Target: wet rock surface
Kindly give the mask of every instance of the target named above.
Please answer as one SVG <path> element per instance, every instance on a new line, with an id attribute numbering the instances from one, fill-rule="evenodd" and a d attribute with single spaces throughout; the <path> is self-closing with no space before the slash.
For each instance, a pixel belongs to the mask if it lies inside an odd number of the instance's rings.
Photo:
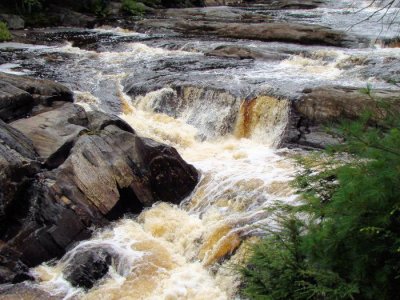
<path id="1" fill-rule="evenodd" d="M 91 250 L 81 253 L 79 253 L 70 259 L 67 263 L 67 267 L 63 272 L 65 277 L 72 285 L 88 289 L 92 288 L 94 284 L 108 273 L 109 267 L 112 261 L 112 254 L 105 249 L 94 249 L 96 250 Z"/>
<path id="2" fill-rule="evenodd" d="M 331 144 L 336 144 L 341 141 L 327 133 L 324 126 L 344 120 L 355 120 L 359 118 L 366 112 L 370 113 L 371 125 L 379 125 L 381 121 L 389 117 L 388 113 L 395 115 L 400 113 L 400 92 L 395 90 L 385 90 L 381 89 L 371 90 L 337 86 L 324 86 L 315 88 L 305 89 L 299 100 L 294 102 L 291 114 L 291 120 L 288 129 L 287 140 L 302 146 L 314 148 L 324 148 Z"/>
<path id="3" fill-rule="evenodd" d="M 58 296 L 54 296 L 49 293 L 42 290 L 36 287 L 33 287 L 27 284 L 23 283 L 16 284 L 12 284 L 4 285 L 0 287 L 0 298 L 3 300 L 24 299 L 35 300 L 56 300 L 60 298 Z"/>
<path id="4" fill-rule="evenodd" d="M 177 19 L 157 20 L 147 19 L 136 23 L 137 28 L 141 30 L 170 30 L 175 31 L 189 35 L 200 35 L 198 36 L 210 35 L 224 38 L 243 39 L 265 41 L 272 41 L 294 43 L 310 45 L 344 46 L 349 45 L 353 42 L 345 33 L 333 30 L 329 28 L 317 25 L 281 23 L 278 22 L 270 23 L 265 22 L 261 23 L 233 23 L 202 21 L 197 21 L 193 20 L 183 21 Z"/>
<path id="5" fill-rule="evenodd" d="M 226 58 L 245 59 L 273 60 L 279 60 L 283 59 L 288 58 L 288 55 L 271 52 L 270 53 L 260 52 L 256 50 L 245 47 L 236 46 L 222 45 L 224 46 L 219 46 L 214 49 L 210 51 L 205 53 L 205 55 L 210 56 L 222 57 Z"/>
<path id="6" fill-rule="evenodd" d="M 48 80 L 41 80 L 2 73 L 0 71 L 0 118 L 5 121 L 11 121 L 28 115 L 35 112 L 40 111 L 46 107 L 51 107 L 53 103 L 59 100 L 68 101 L 68 102 L 72 101 L 72 92 L 64 86 L 55 82 Z"/>
<path id="7" fill-rule="evenodd" d="M 198 175 L 194 167 L 186 164 L 174 148 L 138 136 L 130 126 L 117 117 L 112 117 L 100 112 L 86 112 L 80 107 L 71 103 L 71 91 L 60 85 L 25 77 L 8 76 L 2 74 L 0 78 L 9 84 L 28 91 L 31 98 L 35 97 L 44 100 L 45 107 L 31 116 L 8 124 L 0 120 L 0 219 L 2 224 L 8 224 L 0 228 L 0 282 L 16 282 L 29 279 L 28 268 L 55 257 L 59 257 L 74 243 L 90 236 L 92 226 L 103 226 L 127 213 L 136 213 L 158 201 L 165 201 L 177 204 L 191 192 L 197 183 Z M 4 121 L 10 121 L 6 114 Z M 9 93 L 9 98 L 15 94 Z"/>

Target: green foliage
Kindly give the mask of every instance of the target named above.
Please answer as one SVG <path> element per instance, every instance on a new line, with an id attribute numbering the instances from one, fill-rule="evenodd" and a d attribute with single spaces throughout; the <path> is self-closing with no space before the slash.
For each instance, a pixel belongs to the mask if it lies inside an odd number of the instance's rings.
<path id="1" fill-rule="evenodd" d="M 122 3 L 122 9 L 127 13 L 136 16 L 142 16 L 145 12 L 146 7 L 145 6 L 143 3 L 138 2 L 134 0 L 123 0 Z"/>
<path id="2" fill-rule="evenodd" d="M 399 299 L 400 291 L 400 116 L 391 114 L 389 108 L 386 113 L 387 117 L 382 127 L 371 127 L 370 114 L 365 114 L 358 122 L 344 122 L 337 131 L 346 142 L 342 145 L 330 148 L 328 152 L 315 157 L 302 159 L 303 171 L 296 177 L 295 184 L 304 200 L 301 205 L 289 208 L 299 216 L 303 216 L 304 223 L 297 222 L 297 232 L 286 223 L 281 223 L 282 230 L 275 232 L 273 237 L 268 236 L 256 247 L 243 274 L 246 295 L 253 299 L 375 299 L 385 300 Z M 288 249 L 293 248 L 296 241 L 298 252 L 295 257 Z M 299 233 L 295 241 L 287 231 Z M 371 89 L 367 87 L 366 94 L 371 95 Z M 302 257 L 299 265 L 296 257 Z M 282 291 L 288 291 L 286 297 Z"/>
<path id="3" fill-rule="evenodd" d="M 8 41 L 12 39 L 12 37 L 5 23 L 1 22 L 0 23 L 0 42 L 7 41 Z"/>
<path id="4" fill-rule="evenodd" d="M 274 231 L 270 231 L 265 238 L 251 249 L 251 254 L 246 266 L 240 269 L 245 284 L 242 293 L 247 297 L 251 299 L 280 300 L 294 299 L 298 300 L 313 299 L 353 299 L 352 295 L 358 292 L 356 285 L 347 283 L 335 273 L 321 268 L 317 265 L 313 265 L 305 254 L 303 248 L 303 240 L 306 228 L 305 223 L 289 211 L 285 211 L 285 215 L 280 215 L 277 221 L 278 229 Z"/>

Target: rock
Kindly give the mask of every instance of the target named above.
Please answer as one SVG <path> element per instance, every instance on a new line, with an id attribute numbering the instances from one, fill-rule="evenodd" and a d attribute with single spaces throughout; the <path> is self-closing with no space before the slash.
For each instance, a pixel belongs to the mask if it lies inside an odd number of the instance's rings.
<path id="1" fill-rule="evenodd" d="M 273 41 L 294 43 L 303 44 L 313 44 L 333 46 L 342 46 L 346 37 L 342 32 L 335 31 L 325 27 L 313 25 L 282 23 L 259 23 L 253 24 L 231 23 L 220 25 L 222 24 L 212 24 L 183 22 L 179 24 L 179 28 L 186 33 L 206 32 L 214 34 L 221 37 L 240 39 L 245 39 L 265 41 Z"/>
<path id="2" fill-rule="evenodd" d="M 241 0 L 204 0 L 205 7 L 206 6 L 220 6 L 239 5 L 243 4 L 243 1 Z"/>
<path id="3" fill-rule="evenodd" d="M 9 121 L 25 115 L 29 113 L 32 109 L 34 105 L 34 101 L 32 95 L 6 82 L 2 82 L 0 78 L 0 119 L 5 121 Z"/>
<path id="4" fill-rule="evenodd" d="M 278 53 L 270 52 L 266 53 L 255 50 L 245 47 L 238 46 L 222 45 L 224 46 L 219 46 L 215 48 L 215 49 L 205 53 L 206 56 L 212 56 L 229 58 L 242 59 L 249 59 L 270 60 L 282 60 L 288 57 L 288 55 Z"/>
<path id="5" fill-rule="evenodd" d="M 31 280 L 34 278 L 29 273 L 29 268 L 18 259 L 18 253 L 14 250 L 8 247 L 4 242 L 0 241 L 0 285 L 6 283 L 15 283 L 20 282 L 26 280 Z M 2 293 L 0 288 L 0 299 Z"/>
<path id="6" fill-rule="evenodd" d="M 171 30 L 191 35 L 214 35 L 220 37 L 227 38 L 283 42 L 311 45 L 342 46 L 352 45 L 353 41 L 348 38 L 345 33 L 333 30 L 327 27 L 317 25 L 282 23 L 228 23 L 220 22 L 198 21 L 193 20 L 183 21 L 171 19 L 163 20 L 159 20 L 147 19 L 136 23 L 137 30 L 145 30 L 158 29 Z"/>
<path id="7" fill-rule="evenodd" d="M 19 299 L 40 300 L 55 300 L 60 299 L 60 295 L 52 295 L 49 293 L 30 284 L 22 283 L 17 284 L 0 286 L 0 299 L 5 300 Z"/>
<path id="8" fill-rule="evenodd" d="M 68 88 L 58 83 L 47 80 L 43 80 L 35 79 L 30 77 L 7 74 L 0 72 L 0 119 L 7 122 L 23 117 L 31 113 L 38 113 L 53 105 L 59 101 L 73 101 L 73 94 Z"/>
<path id="9" fill-rule="evenodd" d="M 112 259 L 112 255 L 105 249 L 92 249 L 85 251 L 79 251 L 75 253 L 72 257 L 67 257 L 67 261 L 65 262 L 67 265 L 63 272 L 65 278 L 74 286 L 83 288 L 88 289 L 92 288 L 95 283 L 100 279 L 104 277 L 108 272 Z"/>
<path id="10" fill-rule="evenodd" d="M 25 208 L 23 201 L 27 186 L 31 180 L 30 178 L 39 171 L 39 165 L 36 160 L 38 156 L 34 150 L 32 142 L 28 139 L 20 132 L 0 120 L 0 209 L 0 223 L 9 225 L 0 227 L 0 236 L 7 237 L 7 232 L 15 230 L 14 226 L 7 222 L 13 219 L 15 213 L 21 214 Z"/>
<path id="11" fill-rule="evenodd" d="M 322 0 L 277 0 L 279 1 L 273 0 L 259 0 L 261 1 L 255 1 L 264 7 L 268 9 L 282 10 L 285 9 L 313 9 L 317 8 L 322 4 L 325 2 Z"/>
<path id="12" fill-rule="evenodd" d="M 372 111 L 372 120 L 378 122 L 386 117 L 386 113 L 379 103 L 382 101 L 391 105 L 391 109 L 396 112 L 400 112 L 400 91 L 392 90 L 372 90 L 370 95 L 360 89 L 348 87 L 332 86 L 325 86 L 312 89 L 307 89 L 303 91 L 303 95 L 300 100 L 295 103 L 295 107 L 297 111 L 311 121 L 319 123 L 331 121 L 337 121 L 341 118 L 355 119 L 361 116 L 361 114 L 367 110 Z"/>
<path id="13" fill-rule="evenodd" d="M 273 9 L 277 10 L 288 9 L 312 9 L 317 8 L 325 2 L 321 0 L 260 0 L 204 0 L 205 6 L 220 6 L 218 5 L 241 6 L 252 5 L 256 4 L 266 9 Z"/>
<path id="14" fill-rule="evenodd" d="M 88 131 L 85 126 L 88 122 L 85 111 L 80 107 L 71 103 L 64 103 L 61 107 L 27 118 L 18 120 L 11 123 L 12 127 L 16 128 L 25 134 L 32 142 L 35 150 L 43 160 L 47 162 L 47 166 L 51 168 L 57 167 L 63 161 L 61 156 L 65 156 L 63 152 L 68 152 L 77 138 L 83 131 Z"/>
<path id="15" fill-rule="evenodd" d="M 20 16 L 11 14 L 0 14 L 0 21 L 1 21 L 6 23 L 8 28 L 11 29 L 22 29 L 25 27 L 25 23 L 23 19 Z"/>
<path id="16" fill-rule="evenodd" d="M 17 282 L 31 278 L 27 269 L 55 257 L 60 257 L 76 242 L 89 237 L 93 226 L 99 227 L 103 226 L 127 213 L 137 213 L 158 201 L 166 201 L 178 204 L 193 190 L 198 180 L 198 174 L 194 167 L 185 163 L 174 148 L 139 137 L 131 127 L 119 118 L 99 112 L 86 112 L 77 105 L 59 100 L 70 95 L 67 90 L 49 82 L 26 78 L 26 83 L 22 78 L 3 76 L 8 84 L 22 91 L 27 90 L 30 97 L 54 97 L 58 100 L 50 101 L 50 106 L 45 106 L 30 117 L 7 124 L 0 119 L 0 222 L 8 226 L 0 226 L 0 282 Z M 75 272 L 77 285 L 87 287 L 107 271 L 100 262 L 95 272 L 88 274 L 86 269 Z M 92 278 L 86 283 L 84 276 Z M 22 109 L 16 104 L 15 110 Z"/>
<path id="17" fill-rule="evenodd" d="M 248 22 L 251 21 L 265 21 L 265 16 L 255 13 L 250 13 L 244 10 L 232 7 L 206 7 L 202 8 L 188 8 L 174 9 L 158 10 L 158 16 L 162 18 L 172 18 L 176 20 L 211 21 L 236 22 L 239 20 Z"/>
<path id="18" fill-rule="evenodd" d="M 290 144 L 294 143 L 297 145 L 314 148 L 324 148 L 329 145 L 340 143 L 339 139 L 327 133 L 323 126 L 332 122 L 337 123 L 344 119 L 349 119 L 353 120 L 359 118 L 364 112 L 368 111 L 372 113 L 371 118 L 373 125 L 380 124 L 387 116 L 387 111 L 383 109 L 382 102 L 392 105 L 391 106 L 390 112 L 394 114 L 400 113 L 400 90 L 372 90 L 369 96 L 365 91 L 356 88 L 335 86 L 324 86 L 311 89 L 305 89 L 299 100 L 294 102 L 290 120 L 285 140 Z"/>

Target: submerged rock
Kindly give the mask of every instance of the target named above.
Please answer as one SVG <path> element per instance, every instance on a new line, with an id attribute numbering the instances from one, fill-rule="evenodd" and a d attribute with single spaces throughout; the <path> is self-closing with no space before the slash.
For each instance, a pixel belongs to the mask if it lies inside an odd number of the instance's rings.
<path id="1" fill-rule="evenodd" d="M 67 262 L 67 266 L 63 272 L 65 278 L 74 286 L 81 287 L 87 289 L 91 289 L 98 280 L 102 278 L 108 273 L 109 267 L 112 261 L 112 254 L 104 249 L 95 249 L 84 252 L 80 252 L 76 254 Z"/>
<path id="2" fill-rule="evenodd" d="M 26 89 L 29 95 L 45 95 L 58 98 L 29 117 L 7 124 L 0 120 L 0 221 L 8 226 L 0 227 L 0 279 L 4 282 L 17 282 L 28 278 L 24 273 L 27 269 L 55 257 L 60 257 L 73 243 L 89 237 L 93 226 L 103 226 L 127 213 L 137 213 L 158 201 L 165 201 L 178 204 L 193 190 L 198 180 L 198 174 L 194 167 L 185 163 L 174 148 L 139 137 L 129 125 L 117 117 L 98 112 L 85 112 L 80 106 L 60 100 L 61 95 L 70 95 L 65 87 L 39 80 L 18 78 L 14 82 L 11 77 L 6 78 L 10 85 Z M 82 280 L 76 279 L 80 286 Z"/>

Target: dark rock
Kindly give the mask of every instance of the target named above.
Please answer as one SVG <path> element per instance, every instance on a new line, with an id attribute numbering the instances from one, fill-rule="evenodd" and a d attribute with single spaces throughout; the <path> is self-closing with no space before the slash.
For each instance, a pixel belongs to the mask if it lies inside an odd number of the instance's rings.
<path id="1" fill-rule="evenodd" d="M 15 250 L 8 247 L 4 242 L 0 241 L 0 284 L 8 283 L 8 282 L 12 283 L 16 283 L 21 282 L 27 280 L 31 280 L 34 278 L 29 273 L 28 267 L 19 260 L 19 255 Z M 1 290 L 0 295 L 1 297 Z"/>
<path id="2" fill-rule="evenodd" d="M 74 252 L 72 257 L 67 257 L 67 261 L 65 261 L 66 267 L 63 272 L 65 278 L 74 286 L 81 287 L 87 289 L 92 288 L 95 283 L 100 279 L 104 277 L 108 272 L 112 259 L 112 254 L 105 249 L 91 249 L 90 250 Z"/>
<path id="3" fill-rule="evenodd" d="M 34 105 L 34 100 L 31 94 L 28 93 L 6 82 L 2 82 L 0 78 L 0 119 L 7 121 L 12 120 L 25 115 L 29 113 L 32 109 Z"/>
<path id="4" fill-rule="evenodd" d="M 14 218 L 19 218 L 21 214 L 25 214 L 26 205 L 23 203 L 24 195 L 33 175 L 39 171 L 39 165 L 37 161 L 37 155 L 30 140 L 25 137 L 22 133 L 0 120 L 0 209 L 0 222 L 8 225 L 0 227 L 0 239 L 8 236 L 9 233 L 15 230 L 18 222 Z"/>
<path id="5" fill-rule="evenodd" d="M 71 102 L 73 101 L 73 95 L 71 91 L 63 85 L 47 80 L 43 80 L 35 79 L 30 77 L 7 74 L 0 72 L 0 119 L 1 119 L 7 122 L 29 115 L 34 109 L 37 114 L 43 111 L 43 107 L 47 108 L 60 100 Z"/>
<path id="6" fill-rule="evenodd" d="M 133 129 L 126 122 L 119 118 L 115 116 L 108 115 L 104 113 L 97 111 L 90 111 L 86 113 L 89 122 L 88 126 L 90 130 L 95 131 L 99 131 L 110 125 L 114 125 L 125 131 L 132 133 L 135 133 Z"/>
<path id="7" fill-rule="evenodd" d="M 158 201 L 170 202 L 175 204 L 179 204 L 183 198 L 189 195 L 194 188 L 198 180 L 198 175 L 196 169 L 192 166 L 185 163 L 180 157 L 176 149 L 156 142 L 150 139 L 146 139 L 142 138 L 138 144 L 138 151 L 142 155 L 144 165 L 149 167 L 149 181 L 153 194 Z"/>
<path id="8" fill-rule="evenodd" d="M 47 101 L 45 102 L 48 104 L 53 101 L 59 100 L 73 102 L 73 95 L 71 91 L 65 86 L 60 84 L 53 81 L 41 79 L 36 79 L 31 77 L 14 75 L 2 73 L 0 71 L 0 81 L 8 83 L 35 96 L 44 97 L 39 100 Z"/>
<path id="9" fill-rule="evenodd" d="M 221 46 L 215 48 L 215 49 L 205 53 L 205 55 L 209 56 L 213 56 L 229 58 L 242 59 L 249 59 L 270 60 L 282 60 L 288 57 L 288 55 L 278 53 L 268 52 L 270 53 L 261 52 L 246 47 L 234 46 L 225 45 Z"/>

